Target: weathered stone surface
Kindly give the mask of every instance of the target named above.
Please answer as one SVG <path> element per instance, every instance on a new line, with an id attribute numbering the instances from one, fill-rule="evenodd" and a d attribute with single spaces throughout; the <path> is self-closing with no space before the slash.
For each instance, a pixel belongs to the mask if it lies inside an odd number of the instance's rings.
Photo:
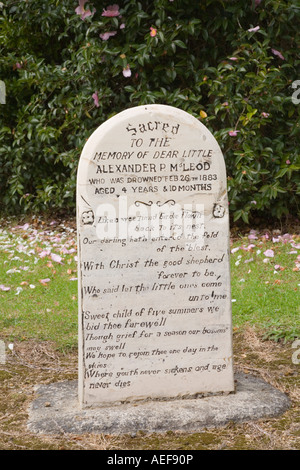
<path id="1" fill-rule="evenodd" d="M 290 402 L 287 396 L 261 379 L 247 374 L 237 373 L 235 377 L 236 385 L 236 392 L 230 394 L 187 399 L 177 399 L 165 401 L 148 401 L 132 403 L 127 403 L 83 409 L 79 407 L 77 391 L 77 381 L 57 383 L 39 386 L 36 391 L 36 398 L 30 406 L 28 427 L 30 431 L 38 433 L 94 433 L 121 434 L 134 433 L 140 430 L 147 432 L 163 432 L 171 430 L 177 430 L 189 432 L 195 432 L 205 428 L 224 426 L 229 422 L 242 422 L 278 416 L 286 411 L 290 406 Z"/>
<path id="2" fill-rule="evenodd" d="M 146 398 L 167 398 L 211 392 L 229 392 L 233 390 L 233 376 L 230 277 L 229 268 L 229 222 L 225 163 L 218 143 L 205 126 L 188 113 L 169 106 L 151 105 L 129 109 L 108 120 L 94 132 L 84 147 L 78 168 L 77 206 L 79 265 L 79 399 L 82 406 Z"/>

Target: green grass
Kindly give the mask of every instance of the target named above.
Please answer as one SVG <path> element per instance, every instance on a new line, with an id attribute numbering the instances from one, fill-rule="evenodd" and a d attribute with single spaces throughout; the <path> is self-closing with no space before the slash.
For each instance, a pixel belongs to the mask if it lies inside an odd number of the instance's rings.
<path id="1" fill-rule="evenodd" d="M 53 341 L 62 349 L 77 346 L 77 281 L 72 279 L 77 278 L 76 245 L 76 233 L 63 225 L 54 230 L 43 230 L 30 227 L 13 229 L 2 225 L 0 236 L 0 284 L 11 289 L 6 291 L 0 289 L 0 333 L 11 341 L 15 339 L 29 339 Z M 299 266 L 297 262 L 300 239 L 295 236 L 291 239 L 282 239 L 275 241 L 260 236 L 251 242 L 247 237 L 241 238 L 232 244 L 231 249 L 239 247 L 239 250 L 231 254 L 232 311 L 234 328 L 240 328 L 247 324 L 255 325 L 264 332 L 266 338 L 290 340 L 300 336 L 299 325 Z M 62 257 L 61 264 L 53 260 L 50 254 L 43 257 L 39 256 L 46 249 Z M 274 258 L 267 258 L 263 252 L 271 249 L 274 253 Z M 40 283 L 42 279 L 50 279 L 49 283 Z M 66 248 L 72 252 L 65 253 Z"/>
<path id="2" fill-rule="evenodd" d="M 0 290 L 0 329 L 3 335 L 8 336 L 12 341 L 14 338 L 25 339 L 48 340 L 56 342 L 58 346 L 63 348 L 76 346 L 77 342 L 77 281 L 72 279 L 77 278 L 77 264 L 75 258 L 76 253 L 60 255 L 61 250 L 64 245 L 70 247 L 75 238 L 74 234 L 61 236 L 61 242 L 54 246 L 57 238 L 57 234 L 48 235 L 42 234 L 31 244 L 30 237 L 24 240 L 18 232 L 13 233 L 8 231 L 0 233 L 0 284 L 10 288 L 9 292 Z M 62 256 L 62 264 L 52 260 L 50 256 L 40 257 L 41 251 L 51 248 L 51 252 Z M 18 249 L 22 244 L 24 251 Z M 40 282 L 49 278 L 49 282 Z"/>
<path id="3" fill-rule="evenodd" d="M 300 311 L 299 296 L 299 267 L 297 261 L 298 251 L 295 247 L 299 246 L 299 238 L 295 237 L 287 241 L 279 240 L 280 241 L 266 240 L 263 236 L 251 242 L 246 238 L 236 241 L 231 248 L 239 247 L 239 250 L 231 254 L 231 261 L 232 305 L 233 323 L 235 327 L 239 327 L 247 323 L 256 326 L 265 331 L 265 338 L 291 340 L 300 335 L 299 326 L 299 315 Z M 268 250 L 273 250 L 274 257 L 267 257 L 264 253 Z M 247 249 L 251 245 L 255 245 Z"/>

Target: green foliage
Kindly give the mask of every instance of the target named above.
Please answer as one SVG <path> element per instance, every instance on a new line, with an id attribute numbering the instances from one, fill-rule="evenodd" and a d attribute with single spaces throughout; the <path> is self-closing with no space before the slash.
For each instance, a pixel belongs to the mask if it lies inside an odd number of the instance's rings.
<path id="1" fill-rule="evenodd" d="M 287 213 L 297 215 L 299 190 L 299 105 L 292 102 L 292 83 L 299 78 L 299 24 L 300 8 L 297 0 L 228 0 L 207 0 L 192 2 L 188 0 L 120 1 L 116 16 L 102 16 L 110 2 L 95 1 L 84 5 L 85 11 L 94 12 L 83 19 L 75 10 L 78 6 L 77 0 L 16 0 L 0 3 L 0 77 L 6 84 L 6 105 L 0 105 L 0 194 L 3 211 L 10 212 L 66 208 L 74 210 L 77 163 L 85 141 L 98 126 L 111 116 L 129 107 L 152 103 L 166 104 L 183 109 L 201 120 L 217 138 L 226 159 L 230 208 L 235 220 L 240 218 L 247 222 L 257 214 L 280 218 Z M 99 103 L 92 98 L 97 92 Z M 108 39 L 100 35 L 111 33 Z"/>

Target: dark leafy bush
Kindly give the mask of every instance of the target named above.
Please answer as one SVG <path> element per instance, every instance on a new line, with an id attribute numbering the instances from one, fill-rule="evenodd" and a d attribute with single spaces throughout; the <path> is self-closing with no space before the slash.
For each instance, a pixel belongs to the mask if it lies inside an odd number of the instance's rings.
<path id="1" fill-rule="evenodd" d="M 296 215 L 299 209 L 299 117 L 300 103 L 292 99 L 294 82 L 299 79 L 300 36 L 299 31 L 300 7 L 297 0 L 206 0 L 195 2 L 188 0 L 120 1 L 118 6 L 110 7 L 108 2 L 79 3 L 84 9 L 80 13 L 78 0 L 16 0 L 0 3 L 0 77 L 6 84 L 6 105 L 0 105 L 1 118 L 0 133 L 0 191 L 2 211 L 11 212 L 67 208 L 72 211 L 75 205 L 76 170 L 82 147 L 92 131 L 109 117 L 129 107 L 151 103 L 168 104 L 185 110 L 201 120 L 215 135 L 224 153 L 227 168 L 230 206 L 233 217 L 247 222 L 257 215 L 280 218 L 286 214 Z"/>

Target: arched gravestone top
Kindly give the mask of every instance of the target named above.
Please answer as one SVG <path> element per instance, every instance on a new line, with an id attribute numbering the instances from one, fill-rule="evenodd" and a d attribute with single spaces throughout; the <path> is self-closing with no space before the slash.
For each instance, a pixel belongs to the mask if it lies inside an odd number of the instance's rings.
<path id="1" fill-rule="evenodd" d="M 107 403 L 147 398 L 158 399 L 207 393 L 229 392 L 234 390 L 232 359 L 230 275 L 229 268 L 229 222 L 225 165 L 222 153 L 216 139 L 202 123 L 184 111 L 166 105 L 146 105 L 126 110 L 105 122 L 91 135 L 83 149 L 79 164 L 77 184 L 77 201 L 79 292 L 79 400 L 82 405 L 99 405 Z"/>

